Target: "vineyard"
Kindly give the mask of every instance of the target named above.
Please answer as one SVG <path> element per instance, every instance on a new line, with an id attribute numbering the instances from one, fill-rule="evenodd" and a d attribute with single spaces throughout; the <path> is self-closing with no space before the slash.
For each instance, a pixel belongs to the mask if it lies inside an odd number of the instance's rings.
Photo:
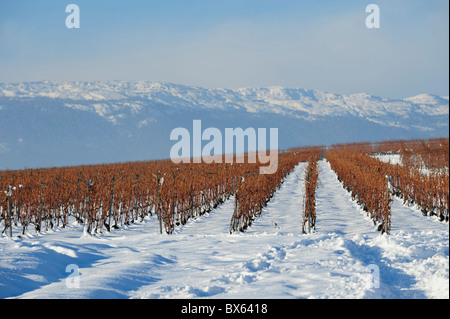
<path id="1" fill-rule="evenodd" d="M 202 215 L 228 198 L 237 186 L 236 181 L 233 177 L 255 168 L 250 165 L 176 165 L 169 161 L 152 162 L 49 169 L 45 170 L 12 172 L 2 177 L 2 185 L 13 185 L 7 195 L 2 198 L 2 216 L 5 223 L 4 231 L 12 225 L 21 225 L 23 234 L 31 224 L 39 233 L 43 227 L 47 230 L 57 226 L 65 228 L 70 217 L 85 225 L 85 231 L 89 233 L 100 233 L 105 229 L 109 231 L 137 221 L 154 214 L 158 216 L 161 232 L 171 233 L 176 225 L 185 224 L 190 218 Z"/>
<path id="2" fill-rule="evenodd" d="M 305 147 L 279 152 L 278 171 L 271 175 L 261 175 L 259 163 L 207 164 L 175 164 L 168 160 L 0 172 L 0 228 L 0 297 L 16 296 L 37 298 L 50 296 L 66 298 L 90 297 L 151 298 L 259 297 L 380 298 L 440 298 L 448 296 L 448 213 L 449 209 L 448 138 L 424 141 L 395 141 L 334 145 L 330 147 Z M 64 283 L 67 264 L 81 266 L 82 290 L 68 290 Z M 378 267 L 384 284 L 377 291 L 366 284 L 368 265 Z"/>
<path id="3" fill-rule="evenodd" d="M 245 229 L 258 214 L 281 184 L 284 177 L 309 153 L 309 149 L 280 153 L 279 158 L 279 166 L 277 172 L 271 175 L 259 175 L 259 164 L 173 164 L 170 160 L 141 163 L 134 163 L 7 172 L 2 172 L 0 188 L 8 190 L 2 195 L 0 211 L 4 234 L 8 229 L 11 234 L 13 227 L 20 227 L 23 235 L 31 225 L 38 233 L 44 228 L 48 230 L 57 227 L 65 228 L 71 217 L 85 226 L 84 230 L 88 233 L 102 233 L 104 229 L 110 231 L 143 219 L 147 216 L 154 215 L 158 217 L 161 233 L 172 233 L 176 226 L 184 225 L 189 219 L 198 217 L 209 212 L 225 201 L 233 194 L 238 198 L 230 228 L 231 232 Z"/>
<path id="4" fill-rule="evenodd" d="M 282 184 L 284 179 L 298 163 L 309 162 L 305 182 L 303 232 L 307 234 L 306 228 L 313 229 L 316 221 L 315 202 L 315 192 L 319 178 L 317 163 L 319 156 L 324 154 L 344 187 L 367 214 L 382 233 L 389 233 L 391 226 L 391 204 L 393 195 L 402 198 L 405 204 L 419 206 L 424 215 L 436 215 L 443 221 L 448 221 L 449 190 L 448 165 L 449 139 L 438 139 L 427 141 L 389 141 L 377 144 L 361 143 L 334 146 L 326 152 L 322 147 L 293 149 L 279 154 L 278 170 L 272 175 L 259 175 L 259 164 L 173 164 L 170 160 L 105 165 L 14 171 L 4 171 L 0 173 L 0 188 L 3 192 L 0 198 L 0 210 L 2 233 L 12 235 L 15 227 L 24 235 L 31 226 L 38 232 L 56 227 L 65 228 L 71 218 L 84 225 L 84 232 L 97 234 L 139 221 L 148 216 L 157 216 L 161 233 L 171 234 L 177 226 L 184 225 L 192 218 L 197 218 L 217 207 L 235 195 L 234 212 L 230 222 L 230 233 L 246 230 L 259 215 Z M 370 155 L 376 153 L 399 153 L 404 165 L 384 163 Z"/>

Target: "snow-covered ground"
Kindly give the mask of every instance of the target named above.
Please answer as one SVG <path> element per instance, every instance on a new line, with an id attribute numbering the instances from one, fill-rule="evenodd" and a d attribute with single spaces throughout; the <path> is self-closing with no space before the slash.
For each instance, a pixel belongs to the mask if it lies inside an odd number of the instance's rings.
<path id="1" fill-rule="evenodd" d="M 403 163 L 402 156 L 398 154 L 382 154 L 377 155 L 374 155 L 373 157 L 385 163 L 396 165 L 401 165 L 402 167 Z M 425 167 L 420 167 L 419 170 L 422 174 L 427 175 L 433 174 L 434 173 L 445 174 L 449 175 L 449 169 L 448 167 L 444 167 L 440 169 L 432 169 Z"/>
<path id="2" fill-rule="evenodd" d="M 398 154 L 381 154 L 379 155 L 374 155 L 374 158 L 376 158 L 381 161 L 385 163 L 393 164 L 394 165 L 398 165 L 396 164 L 402 165 L 402 156 Z"/>
<path id="3" fill-rule="evenodd" d="M 381 235 L 340 184 L 327 162 L 320 162 L 320 185 L 317 195 L 317 228 L 314 234 L 302 236 L 301 227 L 305 164 L 299 164 L 286 180 L 262 214 L 245 233 L 229 235 L 228 230 L 234 206 L 233 198 L 208 214 L 177 229 L 174 235 L 159 235 L 159 223 L 154 217 L 116 231 L 98 236 L 82 236 L 82 226 L 73 224 L 69 228 L 50 231 L 38 236 L 30 234 L 21 238 L 0 237 L 0 298 L 246 298 L 430 298 L 449 298 L 449 225 L 428 217 L 424 217 L 416 208 L 404 206 L 398 199 L 393 204 L 392 235 Z"/>

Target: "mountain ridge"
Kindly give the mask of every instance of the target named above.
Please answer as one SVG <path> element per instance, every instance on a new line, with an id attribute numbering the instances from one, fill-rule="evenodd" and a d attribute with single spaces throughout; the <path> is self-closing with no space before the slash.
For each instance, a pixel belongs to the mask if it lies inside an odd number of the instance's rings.
<path id="1" fill-rule="evenodd" d="M 196 86 L 188 86 L 171 83 L 140 81 L 129 82 L 125 81 L 85 82 L 44 81 L 42 82 L 0 83 L 0 97 L 19 98 L 36 98 L 43 97 L 79 101 L 101 102 L 122 101 L 137 102 L 128 106 L 138 108 L 142 102 L 149 102 L 178 107 L 213 109 L 239 108 L 251 112 L 280 113 L 286 115 L 302 116 L 302 112 L 308 114 L 307 118 L 313 120 L 317 116 L 326 116 L 332 113 L 341 115 L 347 113 L 364 117 L 370 117 L 375 115 L 392 113 L 399 116 L 412 111 L 428 114 L 448 114 L 448 98 L 430 94 L 422 94 L 402 99 L 388 99 L 364 93 L 359 93 L 346 95 L 301 88 L 287 88 L 276 86 L 257 88 L 219 89 L 207 89 Z"/>
<path id="2" fill-rule="evenodd" d="M 103 90 L 108 89 L 112 92 L 117 92 L 118 89 L 124 90 L 132 84 L 135 93 L 156 92 L 161 91 L 162 88 L 171 89 L 183 89 L 200 90 L 205 92 L 244 93 L 253 91 L 290 92 L 296 94 L 299 92 L 307 93 L 316 92 L 333 96 L 363 96 L 380 100 L 413 101 L 421 98 L 423 103 L 430 103 L 425 101 L 428 96 L 429 99 L 436 98 L 448 101 L 449 96 L 441 96 L 429 93 L 423 93 L 401 99 L 389 99 L 363 92 L 348 94 L 339 94 L 326 91 L 295 87 L 270 86 L 264 87 L 245 87 L 233 89 L 225 88 L 204 88 L 200 86 L 191 86 L 169 82 L 135 81 L 126 81 L 113 80 L 109 81 L 41 81 L 19 82 L 0 82 L 0 96 L 7 97 L 34 97 L 38 96 L 47 97 L 72 98 L 69 96 L 57 96 L 43 93 L 45 89 L 52 88 L 67 89 L 71 86 L 75 87 L 72 93 L 79 93 L 82 88 L 84 91 L 98 89 Z M 22 94 L 17 95 L 10 89 L 20 90 Z M 111 99 L 100 95 L 97 100 Z M 24 94 L 23 88 L 28 89 L 29 96 Z M 91 96 L 94 101 L 96 96 Z M 35 95 L 36 91 L 40 93 Z M 121 97 L 126 99 L 126 96 Z"/>

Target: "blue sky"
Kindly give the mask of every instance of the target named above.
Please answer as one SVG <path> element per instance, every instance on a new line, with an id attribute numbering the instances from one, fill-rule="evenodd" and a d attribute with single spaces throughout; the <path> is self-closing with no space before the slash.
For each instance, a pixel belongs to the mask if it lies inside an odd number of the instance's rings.
<path id="1" fill-rule="evenodd" d="M 385 97 L 401 98 L 423 93 L 448 95 L 449 79 L 449 2 L 445 0 L 344 0 L 340 1 L 332 0 L 226 0 L 162 0 L 154 1 L 128 0 L 96 1 L 78 0 L 63 1 L 59 0 L 0 0 L 0 82 L 13 82 L 49 80 L 143 80 L 168 82 L 217 88 L 258 87 L 275 85 L 323 90 L 338 93 L 355 93 L 364 92 Z M 366 6 L 371 3 L 379 4 L 381 12 L 381 29 L 370 29 L 365 28 Z M 67 29 L 65 7 L 71 3 L 78 4 L 81 12 L 81 29 Z"/>

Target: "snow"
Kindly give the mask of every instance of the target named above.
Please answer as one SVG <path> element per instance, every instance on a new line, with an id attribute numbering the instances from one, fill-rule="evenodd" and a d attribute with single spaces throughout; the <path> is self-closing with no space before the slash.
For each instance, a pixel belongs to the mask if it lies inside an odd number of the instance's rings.
<path id="1" fill-rule="evenodd" d="M 373 157 L 385 163 L 396 165 L 403 165 L 402 155 L 398 154 L 380 154 L 376 155 L 373 155 Z M 418 168 L 420 172 L 424 175 L 429 175 L 433 173 L 440 173 L 440 174 L 444 173 L 448 175 L 449 170 L 448 167 L 445 167 L 440 169 L 436 169 L 428 168 L 424 166 L 422 166 Z"/>
<path id="2" fill-rule="evenodd" d="M 383 154 L 379 155 L 374 155 L 373 157 L 385 163 L 396 165 L 402 165 L 402 156 L 398 154 Z"/>
<path id="3" fill-rule="evenodd" d="M 176 229 L 173 235 L 159 235 L 159 223 L 154 216 L 116 231 L 95 236 L 83 234 L 83 227 L 74 223 L 67 228 L 45 232 L 41 235 L 28 234 L 20 238 L 0 237 L 0 298 L 220 298 L 245 299 L 262 298 L 337 298 L 449 298 L 449 223 L 442 223 L 433 218 L 425 217 L 416 208 L 404 206 L 400 200 L 394 200 L 391 235 L 381 235 L 362 211 L 342 187 L 327 162 L 320 162 L 320 185 L 317 191 L 317 226 L 314 234 L 302 235 L 301 228 L 305 163 L 298 164 L 260 216 L 246 232 L 230 235 L 228 231 L 234 205 L 233 197 L 213 211 Z M 79 281 L 79 287 L 71 285 L 74 275 Z M 373 283 L 378 270 L 380 287 Z"/>

